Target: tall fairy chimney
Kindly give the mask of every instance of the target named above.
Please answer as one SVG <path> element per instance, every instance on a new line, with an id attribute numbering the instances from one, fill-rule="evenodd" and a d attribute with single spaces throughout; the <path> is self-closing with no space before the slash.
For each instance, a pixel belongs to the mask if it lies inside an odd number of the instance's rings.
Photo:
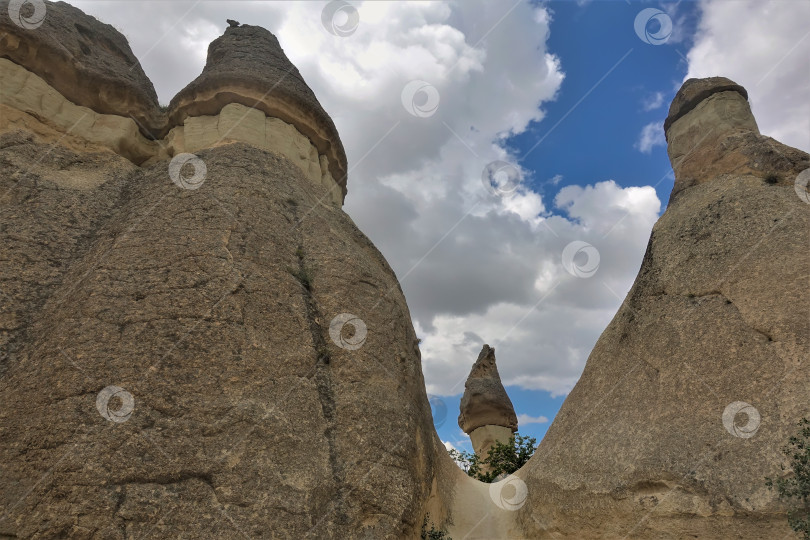
<path id="1" fill-rule="evenodd" d="M 460 404 L 460 412 L 458 424 L 462 430 L 470 436 L 475 453 L 484 459 L 496 441 L 506 443 L 518 427 L 517 418 L 512 403 L 501 382 L 496 364 L 494 349 L 485 343 L 465 383 L 465 391 Z"/>

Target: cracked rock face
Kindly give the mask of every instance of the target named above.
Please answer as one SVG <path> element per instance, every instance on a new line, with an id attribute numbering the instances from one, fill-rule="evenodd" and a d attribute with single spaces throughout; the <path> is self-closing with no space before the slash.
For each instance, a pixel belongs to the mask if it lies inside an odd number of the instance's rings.
<path id="1" fill-rule="evenodd" d="M 622 306 L 593 349 L 580 380 L 566 400 L 524 473 L 532 503 L 521 509 L 520 519 L 529 538 L 554 533 L 578 538 L 621 537 L 781 538 L 789 533 L 784 508 L 764 485 L 765 476 L 780 476 L 780 449 L 795 431 L 798 420 L 810 413 L 810 298 L 808 294 L 810 207 L 795 194 L 792 174 L 809 167 L 807 154 L 759 134 L 742 92 L 727 79 L 687 81 L 673 103 L 667 135 L 676 181 L 669 207 L 654 227 L 638 276 Z M 700 142 L 692 153 L 680 151 L 678 145 L 697 141 L 714 128 L 717 133 Z M 756 411 L 733 405 L 739 401 L 751 405 Z M 779 179 L 773 183 L 763 179 L 772 173 Z"/>
<path id="2" fill-rule="evenodd" d="M 469 434 L 477 428 L 488 425 L 507 427 L 513 431 L 517 431 L 517 418 L 512 404 L 501 382 L 497 368 L 495 358 L 494 349 L 485 344 L 472 368 L 465 385 L 465 390 L 460 403 L 460 414 L 458 418 L 458 425 L 465 433 Z"/>
<path id="3" fill-rule="evenodd" d="M 184 189 L 170 178 L 169 160 L 157 158 L 139 167 L 111 149 L 62 133 L 12 104 L 2 104 L 0 127 L 0 481 L 0 538 L 231 538 L 241 536 L 287 538 L 399 538 L 417 535 L 436 469 L 434 447 L 443 449 L 433 429 L 415 333 L 397 278 L 379 252 L 338 207 L 320 203 L 330 197 L 326 187 L 311 181 L 291 158 L 244 143 L 226 144 L 195 151 L 206 170 L 194 189 Z M 146 84 L 119 75 L 130 59 L 126 43 L 66 4 L 48 4 L 48 21 L 59 26 L 36 29 L 43 48 L 72 28 L 87 24 L 90 53 L 81 59 L 86 72 L 54 73 L 53 88 L 65 88 L 60 77 L 105 77 L 133 96 Z M 312 95 L 312 115 L 327 118 Z M 17 58 L 25 68 L 38 68 L 24 55 Z M 65 34 L 65 49 L 74 55 L 71 35 Z M 115 106 L 116 95 L 100 92 Z M 250 74 L 262 79 L 260 64 Z"/>

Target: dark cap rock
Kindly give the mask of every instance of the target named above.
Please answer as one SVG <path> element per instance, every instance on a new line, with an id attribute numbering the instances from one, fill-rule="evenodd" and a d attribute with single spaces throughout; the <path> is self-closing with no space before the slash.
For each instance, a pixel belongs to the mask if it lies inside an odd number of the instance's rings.
<path id="1" fill-rule="evenodd" d="M 295 126 L 300 132 L 308 137 L 321 155 L 325 155 L 329 162 L 329 171 L 345 195 L 347 166 L 346 155 L 335 126 L 297 69 L 288 59 L 275 36 L 264 28 L 244 24 L 227 28 L 224 34 L 210 44 L 206 64 L 201 75 L 177 94 L 171 102 L 169 109 L 169 122 L 164 132 L 182 123 L 188 116 L 216 115 L 227 104 L 236 103 L 255 108 Z"/>
<path id="2" fill-rule="evenodd" d="M 725 77 L 710 77 L 706 78 L 691 78 L 685 81 L 677 93 L 670 106 L 667 119 L 665 120 L 664 127 L 665 132 L 669 130 L 670 126 L 677 120 L 693 110 L 700 102 L 717 93 L 729 91 L 738 92 L 744 99 L 748 100 L 748 94 L 744 87 Z"/>
<path id="3" fill-rule="evenodd" d="M 131 117 L 138 122 L 143 133 L 151 139 L 164 123 L 155 90 L 132 51 L 125 37 L 112 26 L 104 23 L 65 2 L 44 2 L 45 10 L 41 25 L 35 28 L 24 28 L 13 21 L 9 14 L 9 1 L 0 1 L 0 56 L 26 68 L 40 77 L 73 103 L 89 108 L 98 113 Z"/>
<path id="4" fill-rule="evenodd" d="M 501 382 L 496 364 L 494 349 L 488 345 L 484 345 L 471 371 L 465 384 L 465 390 L 460 405 L 460 414 L 458 420 L 458 424 L 464 432 L 468 434 L 480 427 L 487 425 L 496 425 L 509 428 L 513 431 L 517 431 L 518 424 L 517 419 L 512 403 Z"/>

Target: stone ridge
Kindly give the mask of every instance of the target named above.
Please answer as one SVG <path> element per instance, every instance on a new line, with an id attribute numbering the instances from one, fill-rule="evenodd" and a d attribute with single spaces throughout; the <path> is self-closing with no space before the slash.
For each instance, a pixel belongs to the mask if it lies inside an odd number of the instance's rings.
<path id="1" fill-rule="evenodd" d="M 269 116 L 278 118 L 293 125 L 311 140 L 320 153 L 328 158 L 330 173 L 345 195 L 347 167 L 346 155 L 334 124 L 296 68 L 288 59 L 275 36 L 267 30 L 257 26 L 243 25 L 227 28 L 224 34 L 210 44 L 206 64 L 201 75 L 177 94 L 170 103 L 168 123 L 163 133 L 180 124 L 189 116 L 215 115 L 228 103 L 237 103 L 261 110 Z"/>
<path id="2" fill-rule="evenodd" d="M 516 431 L 518 426 L 517 419 L 513 406 L 501 382 L 496 364 L 494 349 L 485 343 L 472 369 L 465 384 L 465 391 L 460 404 L 460 414 L 458 418 L 459 427 L 468 434 L 480 427 L 488 425 L 502 426 Z"/>
<path id="3" fill-rule="evenodd" d="M 14 23 L 8 15 L 8 0 L 2 0 L 0 4 L 0 57 L 6 58 L 36 74 L 76 105 L 83 106 L 102 114 L 115 114 L 135 119 L 144 135 L 150 138 L 160 130 L 165 121 L 159 107 L 155 90 L 132 51 L 125 37 L 112 26 L 104 23 L 65 2 L 46 2 L 46 14 L 41 26 L 35 29 L 24 29 Z"/>
<path id="4" fill-rule="evenodd" d="M 737 92 L 747 101 L 748 94 L 744 87 L 725 77 L 710 77 L 708 78 L 691 78 L 684 82 L 672 102 L 664 125 L 665 135 L 674 122 L 692 111 L 698 104 L 712 95 L 720 92 L 733 91 Z"/>
<path id="5" fill-rule="evenodd" d="M 334 123 L 283 51 L 276 37 L 264 28 L 247 25 L 230 27 L 210 45 L 204 72 L 173 98 L 167 114 L 160 109 L 155 90 L 121 32 L 66 3 L 45 2 L 46 14 L 38 28 L 24 29 L 9 18 L 0 17 L 0 59 L 11 63 L 0 65 L 4 72 L 13 74 L 12 79 L 0 81 L 0 104 L 16 108 L 51 127 L 108 148 L 139 165 L 212 146 L 240 141 L 287 156 L 314 182 L 328 188 L 332 202 L 342 206 L 347 190 L 347 158 Z M 247 106 L 268 116 L 247 126 L 242 124 L 246 114 L 225 131 L 204 132 L 198 128 L 218 124 L 219 115 L 227 105 Z M 8 0 L 0 0 L 0 11 L 8 11 Z M 196 121 L 194 129 L 184 129 L 191 118 Z M 29 124 L 23 117 L 14 121 Z M 8 120 L 0 128 L 9 128 Z M 289 132 L 294 141 L 284 136 Z"/>

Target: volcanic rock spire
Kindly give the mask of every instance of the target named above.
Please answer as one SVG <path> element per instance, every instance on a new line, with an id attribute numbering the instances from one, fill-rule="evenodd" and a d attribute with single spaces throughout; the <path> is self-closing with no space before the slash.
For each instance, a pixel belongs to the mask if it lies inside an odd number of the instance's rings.
<path id="1" fill-rule="evenodd" d="M 346 192 L 347 161 L 344 149 L 332 120 L 322 107 L 296 67 L 290 62 L 275 36 L 266 29 L 246 24 L 238 25 L 231 24 L 222 35 L 210 44 L 206 64 L 201 75 L 177 94 L 170 103 L 168 125 L 164 130 L 164 134 L 190 117 L 217 116 L 226 105 L 237 104 L 260 111 L 270 118 L 291 125 L 308 139 L 317 151 L 314 156 L 316 164 L 320 160 L 324 166 L 324 174 L 330 175 L 329 184 L 337 183 L 341 202 Z M 266 128 L 258 123 L 254 133 L 250 133 L 250 120 L 243 112 L 235 115 L 234 128 L 218 135 L 254 143 L 252 139 L 265 137 Z M 301 148 L 302 157 L 307 157 L 308 148 Z M 271 148 L 278 141 L 269 141 Z M 270 132 L 266 139 L 274 138 Z"/>
<path id="2" fill-rule="evenodd" d="M 460 404 L 460 412 L 458 423 L 462 430 L 471 437 L 474 449 L 479 456 L 486 457 L 488 448 L 497 440 L 505 443 L 518 426 L 517 419 L 513 406 L 501 382 L 497 368 L 494 349 L 488 345 L 484 345 L 465 383 L 465 391 Z"/>
<path id="3" fill-rule="evenodd" d="M 780 475 L 779 451 L 807 413 L 810 382 L 810 298 L 808 294 L 810 207 L 796 192 L 796 176 L 810 166 L 808 154 L 760 134 L 742 87 L 724 77 L 686 80 L 674 100 L 664 127 L 675 180 L 668 207 L 654 227 L 637 278 L 622 305 L 593 348 L 583 372 L 524 471 L 531 502 L 520 510 L 527 538 L 545 537 L 549 530 L 568 538 L 621 537 L 781 538 L 789 533 L 783 507 L 764 485 L 764 477 Z M 598 534 L 590 532 L 593 523 L 599 523 Z"/>

